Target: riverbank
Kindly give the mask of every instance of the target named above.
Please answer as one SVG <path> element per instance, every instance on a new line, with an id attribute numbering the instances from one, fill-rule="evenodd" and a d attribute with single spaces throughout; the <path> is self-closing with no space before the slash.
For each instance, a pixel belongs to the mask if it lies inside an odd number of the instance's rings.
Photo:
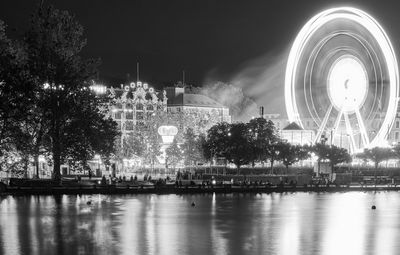
<path id="1" fill-rule="evenodd" d="M 400 191 L 400 186 L 396 186 L 380 185 L 376 186 L 372 185 L 366 186 L 355 185 L 337 186 L 304 186 L 300 187 L 286 186 L 273 186 L 269 187 L 265 186 L 225 186 L 221 187 L 215 186 L 198 187 L 194 186 L 182 187 L 169 186 L 165 187 L 146 187 L 128 186 L 120 187 L 113 185 L 106 185 L 108 186 L 76 187 L 61 187 L 57 186 L 51 187 L 8 187 L 0 193 L 2 195 L 50 195 L 73 194 L 187 194 L 210 193 L 273 193 L 296 192 L 349 192 L 356 191 L 360 192 L 381 191 Z"/>

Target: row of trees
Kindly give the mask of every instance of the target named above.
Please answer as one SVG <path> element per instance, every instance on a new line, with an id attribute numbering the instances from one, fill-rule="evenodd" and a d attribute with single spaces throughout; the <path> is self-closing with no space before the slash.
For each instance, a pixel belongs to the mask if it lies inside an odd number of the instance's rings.
<path id="1" fill-rule="evenodd" d="M 190 166 L 195 165 L 199 162 L 207 162 L 211 163 L 218 159 L 223 159 L 227 163 L 234 163 L 239 170 L 242 165 L 250 165 L 254 167 L 256 163 L 269 163 L 271 174 L 275 162 L 281 162 L 286 168 L 300 161 L 314 156 L 319 165 L 322 162 L 328 162 L 332 170 L 338 164 L 351 161 L 352 159 L 347 150 L 333 145 L 328 145 L 324 143 L 318 143 L 314 145 L 293 145 L 284 140 L 279 137 L 273 123 L 262 118 L 256 118 L 247 123 L 219 123 L 211 127 L 205 135 L 201 134 L 197 135 L 192 128 L 188 128 L 178 137 L 177 137 L 166 151 L 166 168 L 173 167 L 183 162 L 185 166 Z M 131 133 L 124 141 L 123 148 L 126 153 L 124 157 L 128 158 L 135 155 L 144 158 L 148 158 L 147 163 L 154 162 L 161 153 L 161 149 L 160 142 L 157 138 L 156 130 L 149 132 L 143 130 Z M 358 158 L 368 161 L 373 161 L 376 167 L 383 161 L 395 158 L 400 158 L 400 145 L 393 148 L 382 148 L 378 147 L 366 149 L 361 153 L 354 155 Z"/>
<path id="2" fill-rule="evenodd" d="M 381 147 L 365 148 L 363 152 L 356 154 L 356 157 L 363 160 L 364 162 L 371 161 L 375 164 L 374 165 L 375 169 L 377 169 L 380 163 L 391 159 L 400 159 L 400 145 L 397 145 L 392 148 L 388 147 Z"/>
<path id="3" fill-rule="evenodd" d="M 112 119 L 106 117 L 106 104 L 109 98 L 96 96 L 90 89 L 92 79 L 97 73 L 98 60 L 83 59 L 80 54 L 87 41 L 83 38 L 83 28 L 67 11 L 62 11 L 40 4 L 33 14 L 30 24 L 26 31 L 16 38 L 9 38 L 6 33 L 6 26 L 0 20 L 0 169 L 10 169 L 14 163 L 21 159 L 25 166 L 33 159 L 38 170 L 39 156 L 43 155 L 52 163 L 54 178 L 60 179 L 60 165 L 67 160 L 72 164 L 86 165 L 87 161 L 93 158 L 95 153 L 107 157 L 114 151 L 114 140 L 117 135 L 116 124 Z"/>
<path id="4" fill-rule="evenodd" d="M 307 146 L 293 145 L 284 140 L 279 137 L 272 121 L 266 120 L 263 118 L 256 118 L 247 123 L 219 123 L 208 130 L 207 136 L 202 139 L 202 153 L 204 158 L 210 162 L 216 158 L 220 158 L 224 159 L 228 162 L 235 164 L 238 170 L 241 166 L 250 164 L 254 167 L 257 162 L 263 164 L 266 162 L 270 163 L 271 174 L 273 170 L 274 163 L 278 161 L 282 162 L 287 168 L 295 163 L 309 158 L 314 154 L 317 158 L 318 164 L 322 161 L 326 161 L 330 163 L 332 171 L 335 165 L 345 162 L 349 162 L 351 158 L 347 150 L 333 145 L 329 146 L 322 143 L 318 143 L 312 146 Z"/>

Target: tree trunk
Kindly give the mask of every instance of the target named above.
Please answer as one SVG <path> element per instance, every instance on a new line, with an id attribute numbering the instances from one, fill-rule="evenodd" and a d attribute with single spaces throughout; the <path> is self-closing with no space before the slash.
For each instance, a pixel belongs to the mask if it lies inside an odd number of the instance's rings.
<path id="1" fill-rule="evenodd" d="M 270 170 L 271 174 L 273 174 L 273 169 L 274 159 L 271 158 L 270 163 L 271 163 Z"/>
<path id="2" fill-rule="evenodd" d="M 61 158 L 60 145 L 58 139 L 53 139 L 53 165 L 53 178 L 56 180 L 61 180 L 61 174 L 60 170 L 61 164 Z"/>
<path id="3" fill-rule="evenodd" d="M 28 172 L 29 160 L 29 156 L 24 156 L 23 160 L 24 164 L 23 168 L 24 170 L 24 178 L 28 178 Z"/>
<path id="4" fill-rule="evenodd" d="M 39 155 L 35 155 L 34 158 L 35 170 L 36 174 L 36 178 L 39 178 Z"/>
<path id="5" fill-rule="evenodd" d="M 53 178 L 58 181 L 61 181 L 61 174 L 60 170 L 61 162 L 61 146 L 60 135 L 61 125 L 59 117 L 59 104 L 58 97 L 56 103 L 54 103 L 52 109 L 53 113 L 52 128 L 52 137 L 51 135 L 52 142 L 53 166 Z"/>
<path id="6" fill-rule="evenodd" d="M 58 154 L 53 153 L 53 164 L 54 162 L 53 171 L 53 178 L 56 180 L 61 180 L 61 175 L 60 168 L 61 164 L 60 155 Z"/>

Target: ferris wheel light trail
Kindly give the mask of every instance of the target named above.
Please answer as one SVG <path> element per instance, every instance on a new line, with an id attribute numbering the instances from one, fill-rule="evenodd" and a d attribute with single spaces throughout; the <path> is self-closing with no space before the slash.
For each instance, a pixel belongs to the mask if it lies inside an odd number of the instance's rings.
<path id="1" fill-rule="evenodd" d="M 375 19 L 368 14 L 358 9 L 350 7 L 340 7 L 326 10 L 319 13 L 310 19 L 302 28 L 295 39 L 289 54 L 285 76 L 285 101 L 287 114 L 290 122 L 296 122 L 303 128 L 302 116 L 298 104 L 306 105 L 310 115 L 316 122 L 319 127 L 315 139 L 319 140 L 323 132 L 327 131 L 327 123 L 331 116 L 333 107 L 338 113 L 330 133 L 336 134 L 340 122 L 343 117 L 345 129 L 354 150 L 357 148 L 354 135 L 358 133 L 364 147 L 377 146 L 384 142 L 390 128 L 393 124 L 396 115 L 399 93 L 399 76 L 397 59 L 392 45 L 385 31 Z M 306 84 L 307 73 L 298 73 L 304 66 L 305 54 L 317 55 L 314 59 L 306 59 L 305 72 L 313 72 L 315 59 L 326 43 L 338 34 L 342 34 L 357 41 L 369 58 L 377 60 L 367 64 L 372 68 L 366 68 L 362 60 L 358 59 L 357 53 L 343 46 L 343 51 L 347 50 L 347 54 L 340 56 L 332 65 L 327 76 L 327 89 L 331 105 L 320 107 L 315 106 L 315 100 L 310 100 L 306 97 L 312 97 L 312 84 Z M 380 93 L 370 98 L 372 107 L 377 107 L 381 112 L 381 102 L 385 103 L 384 117 L 379 129 L 375 133 L 373 138 L 369 138 L 365 120 L 362 115 L 361 110 L 369 93 L 369 85 L 386 87 L 377 92 L 376 86 L 371 93 Z M 338 28 L 326 36 L 316 41 L 314 37 L 318 38 L 321 30 L 332 29 L 332 25 L 325 26 L 337 21 L 339 25 L 344 25 L 338 21 L 344 21 L 354 24 L 355 31 Z M 296 82 L 304 76 L 305 99 L 296 97 L 299 88 Z M 358 34 L 357 27 L 360 27 L 370 35 L 371 40 L 365 39 L 362 33 Z M 360 130 L 355 130 L 350 119 L 350 115 L 354 116 Z M 367 70 L 373 70 L 371 76 L 367 75 Z M 369 77 L 374 77 L 375 83 L 369 81 Z M 372 110 L 367 117 L 376 115 Z M 323 107 L 326 113 L 319 113 Z M 336 52 L 332 49 L 332 55 L 326 55 L 330 57 Z M 382 94 L 384 90 L 388 93 Z M 378 84 L 377 79 L 382 83 Z M 383 102 L 381 97 L 385 97 Z"/>

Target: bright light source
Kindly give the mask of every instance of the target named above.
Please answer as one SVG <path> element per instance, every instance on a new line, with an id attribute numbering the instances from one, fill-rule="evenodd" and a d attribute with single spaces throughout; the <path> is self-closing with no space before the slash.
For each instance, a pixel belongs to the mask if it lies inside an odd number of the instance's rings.
<path id="1" fill-rule="evenodd" d="M 346 55 L 336 60 L 330 70 L 328 77 L 328 93 L 331 101 L 337 109 L 348 113 L 353 112 L 361 107 L 365 100 L 368 90 L 368 80 L 365 68 L 361 62 L 353 56 Z"/>
<path id="2" fill-rule="evenodd" d="M 285 77 L 285 101 L 287 114 L 290 122 L 295 122 L 304 128 L 300 115 L 300 111 L 302 106 L 302 102 L 296 102 L 296 96 L 299 92 L 299 88 L 304 87 L 304 83 L 296 87 L 300 80 L 310 74 L 300 72 L 304 58 L 304 54 L 316 49 L 315 41 L 323 38 L 315 38 L 319 31 L 332 28 L 333 21 L 346 22 L 355 23 L 355 31 L 342 30 L 341 27 L 333 28 L 335 33 L 339 31 L 342 34 L 352 37 L 354 32 L 360 37 L 368 42 L 362 35 L 367 32 L 373 39 L 372 47 L 376 47 L 376 52 L 382 52 L 380 57 L 384 63 L 378 70 L 385 70 L 385 89 L 388 95 L 384 98 L 386 106 L 384 110 L 384 120 L 382 121 L 379 129 L 371 142 L 369 141 L 364 124 L 365 121 L 361 114 L 361 109 L 364 103 L 369 84 L 365 70 L 370 70 L 362 65 L 357 59 L 355 53 L 352 57 L 347 56 L 342 59 L 336 60 L 330 70 L 328 81 L 330 101 L 335 108 L 339 110 L 338 118 L 339 122 L 343 113 L 346 124 L 346 132 L 353 137 L 353 132 L 349 125 L 350 121 L 346 121 L 346 115 L 354 111 L 356 115 L 356 119 L 359 124 L 359 131 L 362 135 L 363 145 L 367 147 L 373 147 L 378 145 L 385 141 L 386 136 L 394 121 L 397 109 L 397 99 L 399 92 L 399 75 L 397 59 L 392 45 L 387 34 L 376 20 L 368 14 L 358 9 L 349 7 L 340 7 L 326 10 L 317 14 L 308 21 L 299 32 L 294 42 L 290 51 L 287 63 Z M 329 108 L 325 116 L 319 116 L 322 129 L 326 126 L 326 123 L 330 115 L 331 108 Z M 357 28 L 362 27 L 363 33 L 358 33 Z M 355 143 L 352 138 L 353 147 Z M 367 87 L 361 85 L 365 83 Z M 346 99 L 345 94 L 349 95 Z"/>
<path id="3" fill-rule="evenodd" d="M 91 90 L 97 94 L 105 94 L 106 92 L 106 87 L 103 85 L 97 84 L 93 84 L 95 85 L 91 85 L 90 88 Z"/>

